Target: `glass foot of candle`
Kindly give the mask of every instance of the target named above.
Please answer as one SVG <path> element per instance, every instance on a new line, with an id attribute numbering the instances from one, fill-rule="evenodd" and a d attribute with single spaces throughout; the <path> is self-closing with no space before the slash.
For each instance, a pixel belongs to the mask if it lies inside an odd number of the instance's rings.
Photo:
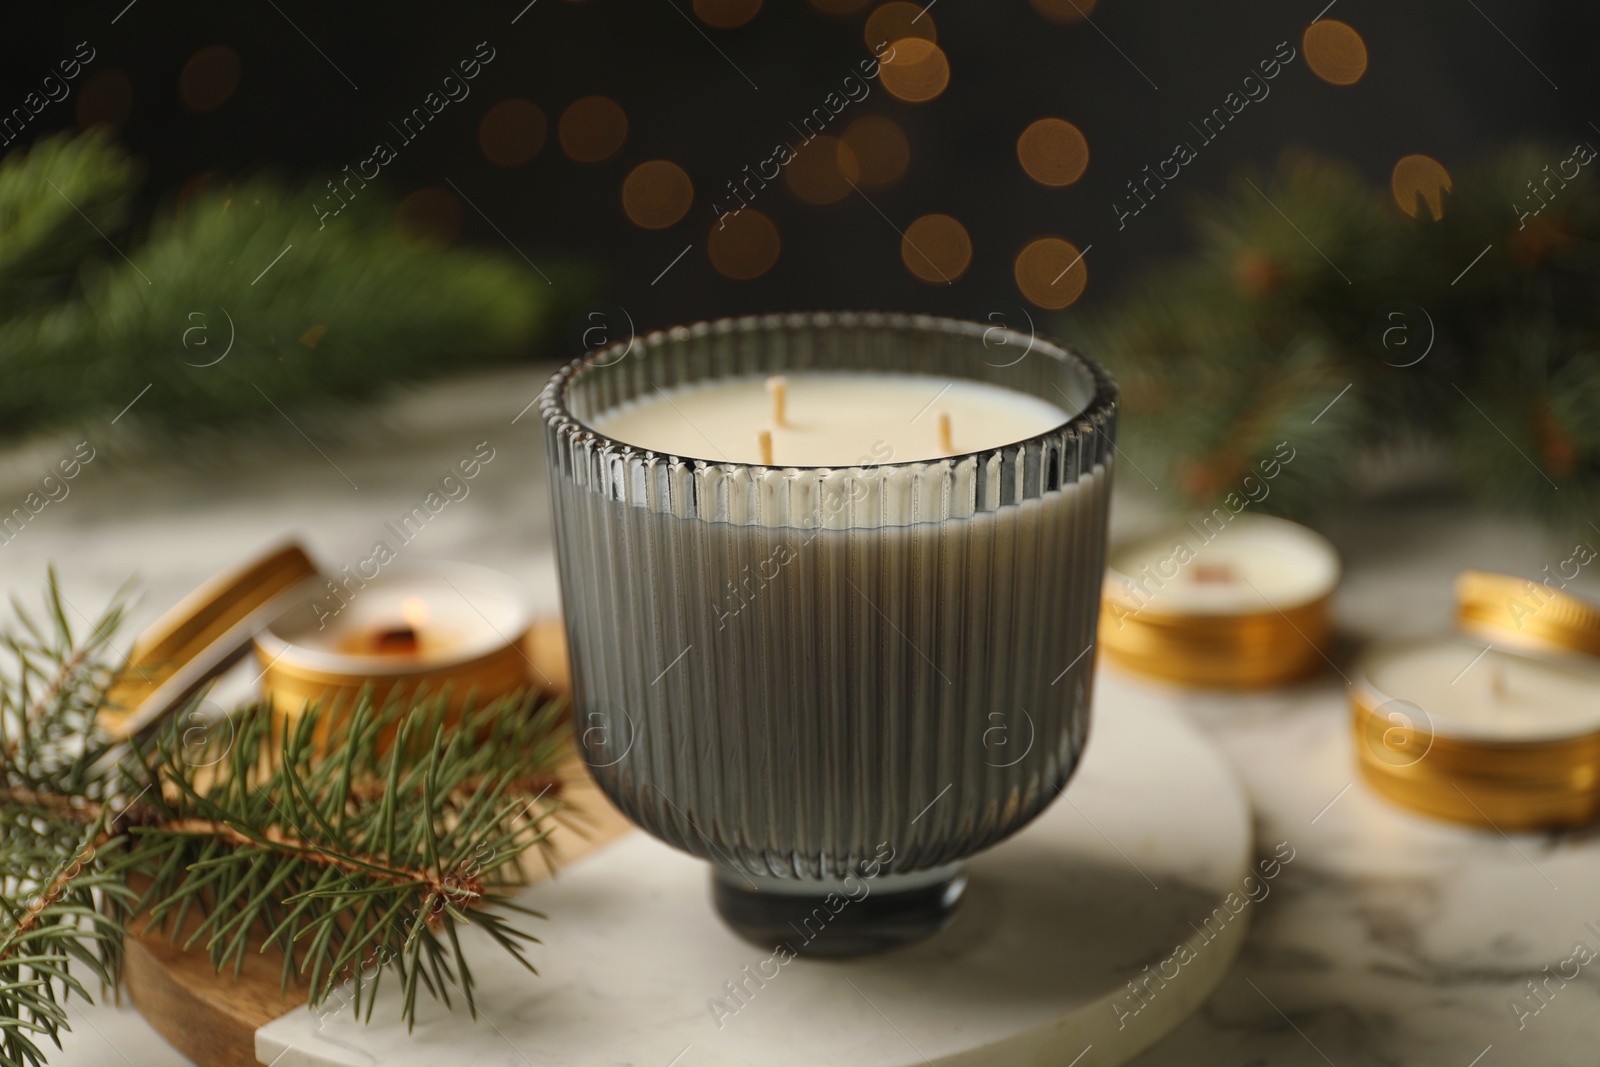
<path id="1" fill-rule="evenodd" d="M 881 952 L 918 941 L 940 930 L 952 920 L 967 885 L 964 862 L 912 873 L 828 882 L 754 877 L 713 864 L 712 884 L 714 904 L 721 919 L 741 938 L 767 950 L 783 947 L 802 957 L 849 957 Z"/>

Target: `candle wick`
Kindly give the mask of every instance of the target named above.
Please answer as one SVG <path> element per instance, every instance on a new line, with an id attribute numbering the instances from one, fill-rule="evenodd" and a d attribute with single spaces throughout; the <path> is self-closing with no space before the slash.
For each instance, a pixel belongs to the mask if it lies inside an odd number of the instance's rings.
<path id="1" fill-rule="evenodd" d="M 947 412 L 941 411 L 938 415 L 938 427 L 939 441 L 941 450 L 947 454 L 953 454 L 955 450 L 952 441 L 951 415 Z"/>
<path id="2" fill-rule="evenodd" d="M 1507 688 L 1504 668 L 1499 665 L 1493 665 L 1490 671 L 1490 686 L 1493 696 L 1498 700 L 1504 700 L 1507 695 Z"/>
<path id="3" fill-rule="evenodd" d="M 773 445 L 771 432 L 767 430 L 758 431 L 757 439 L 762 466 L 773 466 Z"/>
<path id="4" fill-rule="evenodd" d="M 786 426 L 787 377 L 781 376 L 771 376 L 766 381 L 766 387 L 771 399 L 771 417 L 773 425 L 780 428 Z"/>

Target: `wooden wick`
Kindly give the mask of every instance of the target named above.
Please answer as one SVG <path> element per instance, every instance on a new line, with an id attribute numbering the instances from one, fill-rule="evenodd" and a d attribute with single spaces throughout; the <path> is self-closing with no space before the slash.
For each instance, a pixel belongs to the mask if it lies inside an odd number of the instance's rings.
<path id="1" fill-rule="evenodd" d="M 771 399 L 771 417 L 774 427 L 782 427 L 786 425 L 787 378 L 782 376 L 771 376 L 766 381 L 766 387 Z"/>
<path id="2" fill-rule="evenodd" d="M 761 465 L 768 466 L 773 466 L 773 450 L 772 435 L 770 431 L 763 430 L 758 432 L 757 438 L 761 459 Z"/>
<path id="3" fill-rule="evenodd" d="M 938 415 L 938 430 L 940 447 L 946 454 L 953 454 L 955 450 L 952 441 L 952 435 L 951 418 L 949 413 L 941 411 Z"/>

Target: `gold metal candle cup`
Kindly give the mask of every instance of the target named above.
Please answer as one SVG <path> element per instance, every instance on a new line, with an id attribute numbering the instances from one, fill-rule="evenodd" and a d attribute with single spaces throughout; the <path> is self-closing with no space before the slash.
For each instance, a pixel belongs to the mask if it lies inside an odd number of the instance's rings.
<path id="1" fill-rule="evenodd" d="M 280 721 L 293 723 L 313 703 L 326 709 L 316 731 L 325 738 L 332 723 L 352 708 L 364 690 L 370 690 L 375 704 L 425 693 L 436 696 L 447 691 L 450 711 L 458 714 L 469 702 L 478 705 L 529 687 L 533 681 L 531 663 L 523 647 L 531 627 L 525 598 L 511 578 L 487 569 L 464 564 L 429 563 L 394 567 L 339 600 L 331 579 L 307 583 L 300 599 L 254 638 L 255 652 L 262 666 L 261 689 Z M 342 651 L 340 637 L 381 629 L 396 622 L 396 612 L 386 607 L 403 597 L 425 597 L 429 604 L 448 613 L 418 628 L 424 637 L 432 630 L 450 635 L 449 648 L 430 651 L 425 647 L 415 656 Z M 339 610 L 330 618 L 326 613 L 337 604 Z"/>
<path id="2" fill-rule="evenodd" d="M 1099 642 L 1109 658 L 1135 673 L 1185 685 L 1242 689 L 1265 688 L 1289 683 L 1313 673 L 1323 661 L 1318 649 L 1328 643 L 1330 596 L 1286 610 L 1234 615 L 1164 614 L 1142 611 L 1117 620 L 1111 615 L 1118 603 L 1110 594 L 1105 599 L 1099 629 Z"/>
<path id="3" fill-rule="evenodd" d="M 1568 738 L 1517 743 L 1452 737 L 1427 727 L 1401 705 L 1363 683 L 1352 690 L 1353 724 L 1360 769 L 1368 784 L 1392 801 L 1436 818 L 1477 826 L 1513 830 L 1585 825 L 1600 815 L 1600 733 L 1588 733 Z"/>
<path id="4" fill-rule="evenodd" d="M 1210 529 L 1211 517 L 1137 544 L 1173 543 L 1191 550 L 1187 562 L 1175 563 L 1173 574 L 1152 576 L 1148 565 L 1143 568 L 1144 585 L 1114 567 L 1120 556 L 1139 547 L 1114 549 L 1103 589 L 1098 638 L 1101 648 L 1114 663 L 1138 674 L 1188 686 L 1242 689 L 1265 688 L 1290 683 L 1313 673 L 1324 663 L 1323 652 L 1331 633 L 1330 608 L 1339 573 L 1337 556 L 1323 537 L 1300 525 L 1276 517 L 1240 514 L 1218 529 Z M 1279 601 L 1269 589 L 1257 589 L 1259 610 L 1165 610 L 1159 587 L 1142 599 L 1139 590 L 1153 583 L 1183 581 L 1186 567 L 1205 566 L 1204 548 L 1210 541 L 1242 536 L 1237 527 L 1249 526 L 1249 536 L 1265 538 L 1302 558 L 1315 579 L 1296 596 Z"/>

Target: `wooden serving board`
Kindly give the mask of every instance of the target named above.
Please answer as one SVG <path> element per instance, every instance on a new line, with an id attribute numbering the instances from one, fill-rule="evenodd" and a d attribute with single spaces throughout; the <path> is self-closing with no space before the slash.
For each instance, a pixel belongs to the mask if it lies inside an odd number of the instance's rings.
<path id="1" fill-rule="evenodd" d="M 307 997 L 303 986 L 280 992 L 283 957 L 276 949 L 246 953 L 239 975 L 217 973 L 204 947 L 185 950 L 178 946 L 201 918 L 194 915 L 176 939 L 167 931 L 151 932 L 126 939 L 122 989 L 145 1019 L 177 1050 L 201 1067 L 257 1067 L 255 1031 L 265 1024 L 305 1005 Z M 559 769 L 564 798 L 574 811 L 574 818 L 558 824 L 549 839 L 558 868 L 628 832 L 632 825 L 603 796 L 575 751 Z M 535 627 L 527 645 L 541 674 L 562 688 L 567 680 L 565 647 L 558 624 Z M 530 859 L 529 881 L 539 882 L 549 878 L 548 868 Z"/>

